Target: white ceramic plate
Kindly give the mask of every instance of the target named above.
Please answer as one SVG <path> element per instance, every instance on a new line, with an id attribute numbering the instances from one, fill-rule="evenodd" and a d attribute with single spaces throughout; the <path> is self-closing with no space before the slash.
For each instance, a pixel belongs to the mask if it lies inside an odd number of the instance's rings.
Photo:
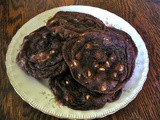
<path id="1" fill-rule="evenodd" d="M 36 16 L 30 20 L 20 28 L 13 38 L 8 48 L 6 59 L 6 63 L 7 73 L 9 77 L 10 81 L 14 88 L 16 92 L 20 95 L 22 99 L 28 103 L 33 107 L 47 114 L 61 118 L 78 119 L 85 119 L 100 118 L 114 113 L 123 108 L 131 102 L 137 95 L 141 90 L 146 79 L 148 71 L 149 60 L 147 50 L 143 41 L 141 37 L 137 32 L 131 25 L 121 18 L 114 14 L 102 9 L 88 6 L 63 6 L 65 7 L 60 7 L 49 10 L 42 13 Z M 136 65 L 133 74 L 131 78 L 124 87 L 123 92 L 119 100 L 111 103 L 107 103 L 103 108 L 96 110 L 80 111 L 71 109 L 65 106 L 60 105 L 55 101 L 54 96 L 51 92 L 48 85 L 48 80 L 39 81 L 27 75 L 20 69 L 16 63 L 16 57 L 23 40 L 24 36 L 28 35 L 31 32 L 44 25 L 48 19 L 52 17 L 57 11 L 75 11 L 90 14 L 102 20 L 106 25 L 113 26 L 126 32 L 131 36 L 135 43 L 138 49 L 138 56 L 136 60 Z"/>

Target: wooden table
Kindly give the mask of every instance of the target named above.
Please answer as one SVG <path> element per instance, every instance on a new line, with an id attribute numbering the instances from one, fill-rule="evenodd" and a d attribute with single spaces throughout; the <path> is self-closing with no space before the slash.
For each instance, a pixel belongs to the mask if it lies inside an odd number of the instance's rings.
<path id="1" fill-rule="evenodd" d="M 12 38 L 20 27 L 29 20 L 36 15 L 46 10 L 56 7 L 60 6 L 77 4 L 78 5 L 88 5 L 98 7 L 112 12 L 123 18 L 131 24 L 139 33 L 142 37 L 145 43 L 149 53 L 150 64 L 150 68 L 147 80 L 144 85 L 143 89 L 138 95 L 134 101 L 133 101 L 126 107 L 114 114 L 101 119 L 104 120 L 160 120 L 160 0 L 0 0 L 0 120 L 51 120 L 58 120 L 59 119 L 45 114 L 33 108 L 22 100 L 17 94 L 14 90 L 10 83 L 6 73 L 5 60 L 7 48 Z"/>

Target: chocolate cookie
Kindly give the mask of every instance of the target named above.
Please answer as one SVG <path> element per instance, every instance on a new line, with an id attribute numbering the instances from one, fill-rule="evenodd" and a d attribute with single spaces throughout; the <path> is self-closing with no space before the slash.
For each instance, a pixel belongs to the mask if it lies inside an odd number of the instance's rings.
<path id="1" fill-rule="evenodd" d="M 27 36 L 25 37 L 23 43 L 19 52 L 16 59 L 18 64 L 25 72 L 34 77 L 37 78 L 41 79 L 42 78 L 46 78 L 55 76 L 67 70 L 68 68 L 63 58 L 61 49 L 64 41 L 64 39 L 58 35 L 51 35 L 49 31 L 46 27 L 42 27 L 31 33 Z"/>
<path id="2" fill-rule="evenodd" d="M 70 68 L 71 73 L 75 80 L 81 84 L 89 89 L 89 90 L 105 94 L 114 92 L 122 88 L 126 82 L 130 79 L 131 75 L 132 75 L 135 64 L 135 60 L 137 55 L 137 49 L 130 36 L 126 33 L 122 31 L 118 30 L 114 28 L 106 28 L 106 31 L 98 30 L 85 32 L 75 39 L 70 39 L 66 41 L 63 47 L 63 55 L 66 62 Z"/>
<path id="3" fill-rule="evenodd" d="M 117 100 L 121 94 L 122 90 L 120 90 L 113 94 L 106 94 L 106 95 L 98 93 L 94 93 L 90 91 L 86 88 L 77 82 L 73 79 L 70 73 L 67 73 L 60 75 L 54 78 L 51 78 L 50 81 L 50 85 L 51 89 L 54 94 L 56 99 L 64 105 L 65 105 L 73 109 L 80 110 L 88 110 L 102 108 L 106 103 L 107 102 L 111 102 Z"/>
<path id="4" fill-rule="evenodd" d="M 53 34 L 60 34 L 62 37 L 67 38 L 73 37 L 79 35 L 77 34 L 82 33 L 88 30 L 97 29 L 104 30 L 105 26 L 102 21 L 95 17 L 84 13 L 72 12 L 59 11 L 55 16 L 48 20 L 47 25 L 48 29 L 50 29 L 51 30 Z"/>

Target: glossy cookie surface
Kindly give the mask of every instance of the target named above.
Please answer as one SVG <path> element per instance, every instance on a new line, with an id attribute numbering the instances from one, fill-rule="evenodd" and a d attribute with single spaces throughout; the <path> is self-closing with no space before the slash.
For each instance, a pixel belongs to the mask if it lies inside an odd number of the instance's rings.
<path id="1" fill-rule="evenodd" d="M 106 28 L 106 30 L 105 31 L 99 30 L 97 30 L 86 32 L 82 34 L 78 37 L 75 39 L 70 39 L 66 41 L 63 47 L 63 55 L 66 62 L 70 68 L 70 70 L 75 80 L 90 90 L 101 93 L 105 93 L 105 94 L 114 92 L 122 88 L 132 75 L 135 64 L 135 60 L 137 55 L 137 49 L 130 36 L 126 33 L 122 31 L 118 30 L 114 28 Z"/>
<path id="2" fill-rule="evenodd" d="M 97 109 L 103 107 L 106 103 L 107 102 L 111 102 L 117 99 L 118 99 L 121 94 L 122 90 L 120 90 L 112 94 L 108 94 L 106 95 L 98 93 L 95 93 L 90 91 L 80 84 L 74 80 L 70 73 L 67 73 L 60 75 L 54 78 L 51 78 L 50 81 L 50 87 L 56 98 L 56 99 L 64 105 L 65 105 L 73 109 L 80 110 L 86 110 Z"/>
<path id="3" fill-rule="evenodd" d="M 55 76 L 67 70 L 68 68 L 63 58 L 61 49 L 64 41 L 64 39 L 58 35 L 51 35 L 50 31 L 44 26 L 31 33 L 27 36 L 24 39 L 23 43 L 19 52 L 16 59 L 19 66 L 28 74 L 34 77 L 39 79 L 46 78 L 50 77 Z"/>
<path id="4" fill-rule="evenodd" d="M 53 34 L 59 34 L 65 38 L 69 38 L 77 36 L 80 33 L 82 33 L 88 30 L 96 29 L 103 30 L 105 27 L 104 23 L 99 19 L 95 17 L 88 14 L 76 12 L 74 12 L 61 11 L 57 13 L 52 18 L 48 20 L 47 25 L 48 29 L 50 29 L 51 30 Z"/>

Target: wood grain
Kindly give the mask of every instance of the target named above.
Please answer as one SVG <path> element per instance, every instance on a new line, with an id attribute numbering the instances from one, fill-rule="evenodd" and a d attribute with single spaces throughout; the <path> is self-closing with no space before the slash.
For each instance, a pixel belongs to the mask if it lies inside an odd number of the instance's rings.
<path id="1" fill-rule="evenodd" d="M 142 37 L 147 47 L 149 54 L 150 64 L 150 68 L 147 80 L 144 85 L 143 89 L 138 95 L 135 100 L 131 102 L 128 106 L 114 114 L 101 119 L 102 120 L 159 120 L 160 118 L 160 56 L 160 11 L 160 0 L 0 0 L 0 62 L 0 120 L 57 120 L 59 119 L 45 114 L 31 107 L 20 98 L 14 90 L 10 83 L 6 73 L 5 60 L 7 48 L 12 38 L 19 28 L 30 19 L 36 15 L 46 10 L 56 7 L 60 6 L 77 4 L 78 5 L 88 5 L 98 7 L 112 12 L 123 18 L 131 24 L 139 33 Z"/>

